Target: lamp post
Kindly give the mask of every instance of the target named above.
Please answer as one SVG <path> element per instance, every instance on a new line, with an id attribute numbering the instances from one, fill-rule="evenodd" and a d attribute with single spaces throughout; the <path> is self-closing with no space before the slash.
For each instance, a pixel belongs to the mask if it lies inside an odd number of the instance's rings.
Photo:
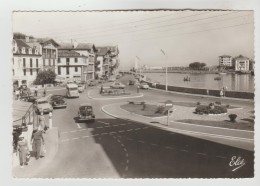
<path id="1" fill-rule="evenodd" d="M 140 63 L 138 64 L 139 68 L 139 82 L 141 79 L 141 67 Z M 137 55 L 136 57 L 138 60 L 139 62 L 140 60 L 140 59 Z"/>
<path id="2" fill-rule="evenodd" d="M 167 61 L 167 57 L 164 51 L 162 49 L 160 50 L 165 57 L 165 90 L 167 93 L 168 89 L 168 72 Z"/>

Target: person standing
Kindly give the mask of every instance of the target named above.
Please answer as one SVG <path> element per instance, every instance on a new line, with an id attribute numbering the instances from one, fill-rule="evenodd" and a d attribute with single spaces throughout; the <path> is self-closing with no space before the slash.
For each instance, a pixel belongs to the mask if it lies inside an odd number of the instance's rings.
<path id="1" fill-rule="evenodd" d="M 38 87 L 37 86 L 35 87 L 34 96 L 37 97 L 38 93 Z"/>
<path id="2" fill-rule="evenodd" d="M 38 117 L 38 124 L 37 128 L 40 130 L 42 130 L 42 131 L 46 129 L 47 126 L 46 125 L 45 118 L 42 111 Z"/>
<path id="3" fill-rule="evenodd" d="M 23 165 L 28 165 L 28 163 L 26 161 L 26 156 L 28 155 L 29 151 L 28 143 L 26 139 L 24 137 L 20 137 L 18 142 L 18 146 L 19 158 L 21 168 L 23 168 Z"/>
<path id="4" fill-rule="evenodd" d="M 44 87 L 43 93 L 43 97 L 47 96 L 46 95 L 46 87 Z"/>
<path id="5" fill-rule="evenodd" d="M 34 148 L 33 148 L 35 152 L 35 156 L 36 160 L 40 158 L 42 154 L 42 146 L 44 145 L 44 141 L 43 134 L 42 130 L 36 129 L 35 131 L 34 129 L 31 139 L 31 144 L 32 144 Z"/>
<path id="6" fill-rule="evenodd" d="M 137 85 L 137 93 L 139 93 L 140 87 L 141 86 Z"/>
<path id="7" fill-rule="evenodd" d="M 19 99 L 20 91 L 18 89 L 15 91 L 16 99 L 18 100 Z"/>
<path id="8" fill-rule="evenodd" d="M 51 130 L 52 126 L 52 112 L 49 112 L 49 127 Z"/>
<path id="9" fill-rule="evenodd" d="M 220 97 L 223 97 L 224 93 L 223 92 L 223 88 L 221 88 L 220 93 Z"/>

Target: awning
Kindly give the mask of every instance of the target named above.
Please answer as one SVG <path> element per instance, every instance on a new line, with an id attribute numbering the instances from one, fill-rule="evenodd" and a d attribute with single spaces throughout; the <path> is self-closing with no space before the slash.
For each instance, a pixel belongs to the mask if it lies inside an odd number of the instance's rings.
<path id="1" fill-rule="evenodd" d="M 13 101 L 13 126 L 20 125 L 22 124 L 22 118 L 25 117 L 32 105 L 32 103 L 28 102 L 24 102 L 18 101 L 14 100 L 16 101 Z"/>

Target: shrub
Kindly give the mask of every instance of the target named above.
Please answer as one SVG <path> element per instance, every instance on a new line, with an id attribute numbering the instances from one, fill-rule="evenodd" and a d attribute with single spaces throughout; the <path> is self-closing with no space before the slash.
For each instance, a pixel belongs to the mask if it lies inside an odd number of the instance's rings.
<path id="1" fill-rule="evenodd" d="M 237 115 L 235 114 L 230 114 L 229 117 L 231 122 L 235 122 L 237 117 Z"/>
<path id="2" fill-rule="evenodd" d="M 227 109 L 225 107 L 221 106 L 214 106 L 214 108 L 213 108 L 209 106 L 204 105 L 200 105 L 195 109 L 195 113 L 200 114 L 218 114 L 227 113 Z"/>
<path id="3" fill-rule="evenodd" d="M 209 105 L 209 109 L 214 109 L 215 107 L 214 103 L 210 103 Z"/>
<path id="4" fill-rule="evenodd" d="M 227 103 L 226 108 L 229 108 L 231 106 L 228 104 Z"/>
<path id="5" fill-rule="evenodd" d="M 201 105 L 201 103 L 199 102 L 195 103 L 198 105 Z"/>
<path id="6" fill-rule="evenodd" d="M 156 108 L 158 109 L 154 112 L 157 113 L 163 113 L 164 111 L 164 106 L 162 105 L 160 105 Z"/>
<path id="7" fill-rule="evenodd" d="M 215 104 L 220 105 L 221 105 L 221 102 L 220 101 L 216 101 Z"/>

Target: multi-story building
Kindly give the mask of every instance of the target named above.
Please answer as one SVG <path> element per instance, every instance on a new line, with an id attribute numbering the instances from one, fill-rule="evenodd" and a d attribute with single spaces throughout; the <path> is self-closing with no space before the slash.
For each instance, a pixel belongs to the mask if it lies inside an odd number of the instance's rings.
<path id="1" fill-rule="evenodd" d="M 28 85 L 32 84 L 41 68 L 42 64 L 42 56 L 39 50 L 36 48 L 31 47 L 26 43 L 23 40 L 15 39 L 13 41 L 13 83 L 17 85 L 18 87 L 23 84 Z"/>
<path id="2" fill-rule="evenodd" d="M 87 80 L 96 78 L 95 77 L 95 55 L 96 49 L 94 44 L 82 43 L 78 43 L 74 41 L 70 42 L 72 43 L 65 43 L 61 44 L 61 46 L 57 49 L 60 51 L 66 50 L 67 51 L 74 51 L 80 54 L 80 55 L 84 55 L 86 57 L 87 67 L 87 71 L 86 78 Z"/>
<path id="3" fill-rule="evenodd" d="M 226 55 L 221 55 L 223 56 L 219 56 L 219 66 L 222 67 L 231 67 L 232 65 L 232 56 Z"/>
<path id="4" fill-rule="evenodd" d="M 248 72 L 250 70 L 249 67 L 249 58 L 245 57 L 241 55 L 239 56 L 234 58 L 235 60 L 235 71 L 246 72 Z"/>
<path id="5" fill-rule="evenodd" d="M 96 61 L 96 73 L 100 79 L 100 77 L 108 76 L 109 72 L 109 58 L 110 60 L 109 53 L 108 55 L 109 49 L 106 47 L 97 47 L 96 58 L 97 58 Z"/>
<path id="6" fill-rule="evenodd" d="M 87 71 L 88 73 L 87 64 L 87 56 L 81 54 L 72 50 L 59 50 L 58 53 L 57 71 L 57 75 L 64 78 L 71 80 L 78 81 L 76 80 L 85 81 L 87 80 Z"/>
<path id="7" fill-rule="evenodd" d="M 57 68 L 56 65 L 58 57 L 58 51 L 57 47 L 59 47 L 59 44 L 55 41 L 52 39 L 47 38 L 29 39 L 29 37 L 26 37 L 25 42 L 31 47 L 38 50 L 42 56 L 42 67 L 41 65 L 42 70 L 47 69 L 51 69 L 56 72 L 57 72 Z"/>

